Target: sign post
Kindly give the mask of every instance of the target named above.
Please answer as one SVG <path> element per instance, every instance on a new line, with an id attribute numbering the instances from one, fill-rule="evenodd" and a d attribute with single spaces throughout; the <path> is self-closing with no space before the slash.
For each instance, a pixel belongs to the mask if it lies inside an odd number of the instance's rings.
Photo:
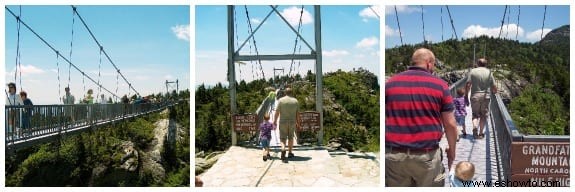
<path id="1" fill-rule="evenodd" d="M 563 142 L 550 142 L 546 143 L 540 142 L 513 142 L 511 147 L 511 181 L 527 181 L 532 182 L 532 185 L 543 186 L 569 186 L 570 184 L 569 172 L 570 166 L 570 147 L 569 143 Z"/>

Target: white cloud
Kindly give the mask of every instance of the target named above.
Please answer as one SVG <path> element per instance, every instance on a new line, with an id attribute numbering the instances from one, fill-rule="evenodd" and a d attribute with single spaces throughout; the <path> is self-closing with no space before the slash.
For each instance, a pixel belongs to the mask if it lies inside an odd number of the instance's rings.
<path id="1" fill-rule="evenodd" d="M 407 14 L 414 12 L 421 12 L 421 8 L 417 8 L 412 6 L 411 7 L 406 5 L 395 5 L 395 6 L 397 9 L 398 14 L 401 13 L 409 13 Z M 395 14 L 395 12 L 394 5 L 388 5 L 385 7 L 385 11 L 386 15 L 391 15 Z"/>
<path id="2" fill-rule="evenodd" d="M 378 15 L 382 15 L 383 10 L 381 6 L 377 5 L 372 6 L 368 7 L 367 7 L 363 9 L 359 12 L 359 16 L 361 16 L 363 21 L 366 22 L 371 18 L 375 19 L 379 19 Z"/>
<path id="3" fill-rule="evenodd" d="M 175 79 L 174 78 L 172 75 L 168 74 L 169 75 L 165 75 L 164 78 L 164 79 L 169 80 Z"/>
<path id="4" fill-rule="evenodd" d="M 255 18 L 251 18 L 250 20 L 252 24 L 256 24 L 256 25 L 261 23 L 262 22 L 261 19 Z"/>
<path id="5" fill-rule="evenodd" d="M 516 39 L 515 38 L 516 33 L 520 38 L 524 35 L 524 31 L 521 27 L 516 25 L 517 24 L 506 24 L 508 25 L 504 25 L 501 27 L 495 27 L 491 28 L 483 27 L 480 25 L 473 25 L 469 26 L 464 30 L 463 34 L 463 38 L 471 38 L 486 35 L 490 37 L 496 37 Z M 501 30 L 501 34 L 500 36 L 500 32 Z"/>
<path id="6" fill-rule="evenodd" d="M 378 38 L 374 36 L 371 37 L 363 38 L 360 42 L 356 43 L 356 47 L 359 48 L 369 48 L 378 44 L 379 42 Z"/>
<path id="7" fill-rule="evenodd" d="M 177 25 L 171 28 L 172 32 L 176 35 L 177 38 L 182 40 L 189 41 L 190 39 L 190 26 L 188 25 Z"/>
<path id="8" fill-rule="evenodd" d="M 322 53 L 323 56 L 328 57 L 344 56 L 349 54 L 349 52 L 345 50 L 337 50 L 325 51 L 325 49 Z"/>
<path id="9" fill-rule="evenodd" d="M 543 30 L 543 38 L 544 36 L 552 30 L 547 28 L 542 29 L 544 30 L 539 29 L 532 32 L 527 33 L 526 35 L 526 39 L 530 41 L 537 41 L 541 40 L 541 34 Z"/>
<path id="10" fill-rule="evenodd" d="M 21 67 L 18 67 L 18 75 L 22 74 L 21 75 L 23 76 L 32 75 L 42 74 L 45 73 L 45 70 L 43 70 L 35 66 L 31 65 L 21 65 Z M 8 72 L 8 75 L 14 75 L 15 71 L 13 68 L 11 72 Z"/>
<path id="11" fill-rule="evenodd" d="M 301 11 L 301 7 L 292 6 L 292 7 L 287 8 L 282 10 L 281 14 L 292 26 L 296 26 L 299 24 L 300 16 L 301 14 L 302 25 L 309 24 L 313 22 L 313 19 L 311 15 L 308 11 L 304 9 L 302 15 Z"/>
<path id="12" fill-rule="evenodd" d="M 385 36 L 398 36 L 399 34 L 399 30 L 395 29 L 392 29 L 394 28 L 387 26 L 389 25 L 385 25 Z"/>

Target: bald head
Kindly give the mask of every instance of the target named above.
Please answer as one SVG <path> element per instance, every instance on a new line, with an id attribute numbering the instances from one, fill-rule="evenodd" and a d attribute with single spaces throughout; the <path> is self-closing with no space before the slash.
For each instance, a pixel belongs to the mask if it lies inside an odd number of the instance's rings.
<path id="1" fill-rule="evenodd" d="M 487 60 L 484 58 L 480 58 L 479 60 L 478 58 L 477 65 L 480 67 L 486 67 L 487 65 Z"/>
<path id="2" fill-rule="evenodd" d="M 412 58 L 412 63 L 414 66 L 425 67 L 430 63 L 434 65 L 435 63 L 435 57 L 433 53 L 433 52 L 428 49 L 424 48 L 419 48 L 413 53 Z"/>

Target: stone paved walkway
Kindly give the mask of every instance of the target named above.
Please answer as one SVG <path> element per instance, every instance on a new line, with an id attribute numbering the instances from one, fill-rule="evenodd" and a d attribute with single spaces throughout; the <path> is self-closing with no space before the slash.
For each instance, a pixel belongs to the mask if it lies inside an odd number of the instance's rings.
<path id="1" fill-rule="evenodd" d="M 456 146 L 456 157 L 453 163 L 453 169 L 458 162 L 463 161 L 467 161 L 472 162 L 475 166 L 475 172 L 474 181 L 495 181 L 498 179 L 497 172 L 497 165 L 495 153 L 495 147 L 494 140 L 495 140 L 491 123 L 488 124 L 488 128 L 484 129 L 486 135 L 484 139 L 473 139 L 472 130 L 473 128 L 472 123 L 471 108 L 467 107 L 466 127 L 467 137 L 463 138 L 460 130 L 457 131 L 461 138 L 460 139 Z M 444 149 L 448 146 L 446 138 L 444 135 L 440 143 L 441 148 Z M 444 153 L 443 165 L 447 168 L 447 162 L 446 153 Z M 446 177 L 446 186 L 449 186 L 449 181 Z M 487 122 L 491 122 L 489 118 Z"/>
<path id="2" fill-rule="evenodd" d="M 320 148 L 300 147 L 293 150 L 296 157 L 289 159 L 288 163 L 283 163 L 279 158 L 279 153 L 277 149 L 272 154 L 272 159 L 265 162 L 262 159 L 261 149 L 232 146 L 218 161 L 214 166 L 200 176 L 204 183 L 204 187 L 234 187 L 238 186 L 249 187 L 270 187 L 274 186 L 289 187 L 345 187 L 366 186 L 379 187 L 380 176 L 379 161 L 365 158 L 355 158 L 355 156 L 341 155 L 330 155 L 328 151 Z"/>

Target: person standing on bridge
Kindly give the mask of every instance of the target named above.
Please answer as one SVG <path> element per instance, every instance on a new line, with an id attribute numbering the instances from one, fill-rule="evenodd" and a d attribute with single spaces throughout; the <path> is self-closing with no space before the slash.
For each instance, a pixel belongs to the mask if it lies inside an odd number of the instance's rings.
<path id="1" fill-rule="evenodd" d="M 16 84 L 12 82 L 7 84 L 8 86 L 8 91 L 6 100 L 5 105 L 8 106 L 14 106 L 23 105 L 23 101 L 22 101 L 20 96 L 16 93 Z M 8 112 L 8 123 L 7 132 L 8 134 L 12 134 L 17 128 L 16 129 L 17 119 L 18 108 L 10 108 Z"/>
<path id="2" fill-rule="evenodd" d="M 477 62 L 478 67 L 471 70 L 467 78 L 466 91 L 467 92 L 471 91 L 471 102 L 472 114 L 473 130 L 473 134 L 476 139 L 484 139 L 484 134 L 483 130 L 486 124 L 487 115 L 489 110 L 489 105 L 490 97 L 489 88 L 491 88 L 491 92 L 495 94 L 497 93 L 497 88 L 495 84 L 493 76 L 490 70 L 486 68 L 487 64 L 487 60 L 484 58 L 480 58 Z M 479 133 L 476 131 L 479 125 Z"/>
<path id="3" fill-rule="evenodd" d="M 31 100 L 27 97 L 27 93 L 25 91 L 21 91 L 20 94 L 21 98 L 23 102 L 24 106 L 28 106 L 24 109 L 24 112 L 22 116 L 22 120 L 23 124 L 22 131 L 23 133 L 24 131 L 25 135 L 29 134 L 30 122 L 30 120 L 32 112 L 32 108 L 31 108 L 33 104 Z"/>
<path id="4" fill-rule="evenodd" d="M 464 87 L 457 89 L 457 91 L 458 97 L 454 99 L 454 103 L 456 108 L 454 113 L 458 128 L 461 127 L 462 133 L 464 138 L 468 137 L 467 136 L 465 124 L 465 119 L 467 115 L 466 106 L 470 105 L 469 104 L 467 99 L 466 89 Z M 457 141 L 459 141 L 459 137 L 458 136 Z"/>
<path id="5" fill-rule="evenodd" d="M 455 121 L 453 100 L 446 82 L 440 78 L 433 75 L 436 60 L 432 51 L 421 47 L 412 54 L 412 64 L 407 71 L 402 72 L 390 78 L 385 85 L 385 101 L 386 111 L 385 134 L 386 141 L 385 158 L 386 186 L 393 187 L 417 186 L 426 187 L 434 186 L 441 187 L 445 185 L 446 174 L 442 162 L 443 157 L 442 150 L 438 147 L 443 134 L 443 125 L 448 144 L 447 152 L 448 166 L 450 168 L 455 157 L 457 130 Z"/>
<path id="6" fill-rule="evenodd" d="M 67 87 L 65 89 L 65 96 L 62 97 L 62 100 L 65 105 L 73 105 L 75 102 L 75 97 L 70 93 L 70 89 L 71 88 Z M 65 116 L 70 117 L 71 121 L 74 121 L 74 116 L 73 107 L 71 106 L 65 106 Z"/>
<path id="7" fill-rule="evenodd" d="M 280 134 L 279 138 L 281 143 L 281 160 L 287 163 L 285 145 L 285 140 L 288 139 L 288 151 L 289 149 L 288 157 L 290 158 L 295 156 L 292 152 L 293 146 L 293 139 L 295 132 L 295 128 L 300 126 L 296 123 L 299 122 L 299 116 L 297 115 L 299 110 L 299 104 L 297 99 L 292 96 L 292 92 L 291 88 L 286 88 L 285 93 L 287 95 L 278 100 L 277 108 L 274 117 L 274 125 L 278 126 L 277 121 L 281 118 L 279 126 Z"/>
<path id="8" fill-rule="evenodd" d="M 270 113 L 273 109 L 274 110 L 275 103 L 276 99 L 276 94 L 275 89 L 272 88 L 268 95 L 267 100 L 268 98 L 268 102 L 270 102 Z"/>

